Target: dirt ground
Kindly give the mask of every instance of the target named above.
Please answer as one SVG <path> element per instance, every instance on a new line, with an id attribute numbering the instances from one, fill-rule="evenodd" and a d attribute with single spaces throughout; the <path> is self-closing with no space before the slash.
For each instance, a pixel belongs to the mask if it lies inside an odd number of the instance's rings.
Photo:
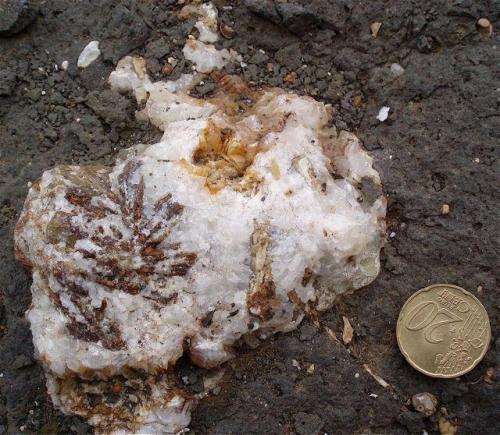
<path id="1" fill-rule="evenodd" d="M 320 318 L 321 330 L 307 320 L 293 333 L 242 346 L 236 359 L 229 363 L 226 378 L 219 394 L 203 401 L 193 414 L 191 432 L 197 434 L 430 433 L 439 433 L 437 413 L 428 418 L 414 410 L 409 401 L 415 393 L 432 392 L 448 413 L 448 420 L 459 427 L 459 434 L 500 434 L 499 379 L 499 244 L 500 36 L 500 2 L 496 0 L 288 0 L 216 1 L 222 19 L 237 31 L 235 38 L 219 42 L 240 52 L 247 66 L 229 65 L 227 71 L 241 75 L 256 86 L 282 86 L 332 104 L 336 108 L 335 125 L 356 132 L 372 155 L 388 198 L 388 239 L 382 255 L 382 270 L 375 283 L 344 298 Z M 45 170 L 61 163 L 110 162 L 121 148 L 158 139 L 159 132 L 134 120 L 134 102 L 109 90 L 106 80 L 119 59 L 130 52 L 145 56 L 152 76 L 164 79 L 161 70 L 169 56 L 180 60 L 171 77 L 190 70 L 190 64 L 182 59 L 182 46 L 194 23 L 177 20 L 178 1 L 54 0 L 40 2 L 36 20 L 20 34 L 0 37 L 0 433 L 89 433 L 87 424 L 54 410 L 46 393 L 43 371 L 34 358 L 29 327 L 23 315 L 30 303 L 30 276 L 13 258 L 12 231 L 30 184 Z M 416 290 L 436 282 L 454 283 L 476 294 L 489 313 L 494 338 L 484 360 L 470 373 L 455 380 L 435 380 L 420 374 L 407 364 L 396 346 L 395 325 L 401 304 Z M 84 71 L 76 68 L 76 59 L 85 45 L 93 39 L 99 40 L 103 55 Z M 354 330 L 354 341 L 347 347 L 325 333 L 324 325 L 341 337 L 343 315 L 349 318 Z M 476 22 L 486 16 L 493 25 L 493 34 L 479 31 Z M 365 364 L 391 385 L 384 389 L 364 369 Z M 209 79 L 195 91 L 202 97 L 213 91 L 213 83 Z M 375 118 L 382 106 L 390 106 L 389 118 L 383 124 Z M 389 71 L 391 63 L 399 63 L 405 71 L 399 78 Z M 371 34 L 370 24 L 381 22 L 376 38 Z M 54 68 L 68 59 L 68 71 Z M 440 214 L 443 203 L 450 206 L 449 215 Z M 484 379 L 488 368 L 493 368 L 493 378 Z"/>

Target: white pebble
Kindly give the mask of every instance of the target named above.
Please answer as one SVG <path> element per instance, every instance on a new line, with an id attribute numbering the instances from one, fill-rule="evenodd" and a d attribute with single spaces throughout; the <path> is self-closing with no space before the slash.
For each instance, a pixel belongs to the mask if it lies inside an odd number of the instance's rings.
<path id="1" fill-rule="evenodd" d="M 383 106 L 379 111 L 379 112 L 376 118 L 381 122 L 383 122 L 388 118 L 389 110 L 390 112 L 390 107 L 387 106 Z"/>
<path id="2" fill-rule="evenodd" d="M 69 65 L 69 62 L 66 60 L 64 60 L 61 64 L 61 69 L 65 71 L 66 71 Z"/>
<path id="3" fill-rule="evenodd" d="M 80 55 L 78 59 L 77 66 L 80 68 L 86 68 L 92 63 L 100 56 L 99 43 L 98 41 L 91 41 L 83 50 Z"/>
<path id="4" fill-rule="evenodd" d="M 378 398 L 378 395 L 373 393 L 369 395 L 371 396 L 370 397 L 374 398 Z"/>
<path id="5" fill-rule="evenodd" d="M 393 63 L 392 65 L 391 63 L 390 69 L 391 73 L 395 76 L 398 77 L 404 74 L 404 69 L 401 65 L 397 63 Z"/>

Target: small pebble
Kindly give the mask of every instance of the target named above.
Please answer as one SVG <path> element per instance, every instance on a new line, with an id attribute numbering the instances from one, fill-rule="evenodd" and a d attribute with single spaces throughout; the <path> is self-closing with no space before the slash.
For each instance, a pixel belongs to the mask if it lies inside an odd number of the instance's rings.
<path id="1" fill-rule="evenodd" d="M 441 214 L 444 215 L 448 215 L 450 211 L 450 206 L 447 204 L 443 204 L 441 208 Z"/>
<path id="2" fill-rule="evenodd" d="M 219 26 L 219 30 L 222 36 L 226 39 L 232 39 L 235 35 L 236 33 L 234 29 L 229 25 L 225 23 L 221 22 Z"/>
<path id="3" fill-rule="evenodd" d="M 383 106 L 379 111 L 379 112 L 376 118 L 381 122 L 383 122 L 388 118 L 389 110 L 390 112 L 390 107 L 387 106 Z"/>
<path id="4" fill-rule="evenodd" d="M 82 51 L 79 56 L 77 63 L 78 68 L 86 68 L 91 64 L 99 57 L 101 52 L 99 48 L 99 41 L 91 41 Z"/>
<path id="5" fill-rule="evenodd" d="M 370 29 L 373 37 L 376 38 L 380 29 L 380 28 L 382 24 L 381 22 L 375 22 L 370 25 Z"/>
<path id="6" fill-rule="evenodd" d="M 357 379 L 357 377 L 358 379 L 360 375 L 358 374 L 360 373 L 355 373 L 354 377 Z"/>
<path id="7" fill-rule="evenodd" d="M 374 398 L 378 398 L 378 395 L 373 393 L 369 395 L 371 396 L 370 397 Z"/>
<path id="8" fill-rule="evenodd" d="M 397 63 L 393 63 L 392 65 L 391 63 L 390 69 L 391 73 L 395 76 L 398 77 L 404 74 L 404 69 L 401 65 Z"/>
<path id="9" fill-rule="evenodd" d="M 414 409 L 427 417 L 433 415 L 436 411 L 438 402 L 436 398 L 433 394 L 426 392 L 420 393 L 414 395 L 411 400 L 413 405 Z"/>
<path id="10" fill-rule="evenodd" d="M 69 63 L 67 60 L 64 60 L 61 64 L 61 69 L 65 71 L 68 69 Z"/>
<path id="11" fill-rule="evenodd" d="M 287 83 L 293 83 L 297 78 L 298 77 L 296 72 L 289 72 L 291 73 L 287 74 L 283 80 Z"/>
<path id="12" fill-rule="evenodd" d="M 481 18 L 477 21 L 477 25 L 479 29 L 479 31 L 485 35 L 489 36 L 491 35 L 493 31 L 493 27 L 489 19 L 488 19 L 484 17 L 482 18 Z"/>
<path id="13" fill-rule="evenodd" d="M 494 383 L 494 369 L 493 367 L 489 367 L 486 371 L 486 374 L 484 378 L 484 381 L 490 385 Z"/>
<path id="14" fill-rule="evenodd" d="M 167 76 L 171 74 L 174 68 L 170 63 L 166 63 L 161 70 L 162 74 L 167 75 Z"/>

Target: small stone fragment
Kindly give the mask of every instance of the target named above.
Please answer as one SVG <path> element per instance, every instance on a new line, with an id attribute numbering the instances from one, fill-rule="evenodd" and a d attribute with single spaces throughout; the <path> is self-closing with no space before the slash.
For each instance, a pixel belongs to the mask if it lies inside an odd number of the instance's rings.
<path id="1" fill-rule="evenodd" d="M 11 36 L 21 32 L 34 21 L 38 13 L 38 8 L 36 4 L 33 0 L 0 0 L 0 36 Z"/>
<path id="2" fill-rule="evenodd" d="M 171 74 L 173 72 L 174 68 L 170 63 L 165 63 L 164 67 L 163 65 L 161 72 L 163 72 L 161 73 L 167 76 Z"/>
<path id="3" fill-rule="evenodd" d="M 450 206 L 447 204 L 443 204 L 441 208 L 441 214 L 444 215 L 448 215 L 450 211 Z"/>
<path id="4" fill-rule="evenodd" d="M 390 112 L 390 107 L 387 106 L 383 106 L 379 111 L 379 112 L 376 118 L 381 122 L 383 122 L 388 118 L 389 110 Z"/>
<path id="5" fill-rule="evenodd" d="M 236 35 L 236 31 L 229 25 L 227 23 L 221 22 L 219 25 L 219 31 L 224 38 L 227 39 L 232 39 Z"/>
<path id="6" fill-rule="evenodd" d="M 296 79 L 297 81 L 298 76 L 296 72 L 292 71 L 293 72 L 288 73 L 283 80 L 284 82 L 289 83 L 293 83 Z"/>
<path id="7" fill-rule="evenodd" d="M 380 28 L 382 24 L 381 22 L 374 22 L 370 25 L 370 29 L 373 37 L 376 38 L 380 29 Z"/>
<path id="8" fill-rule="evenodd" d="M 379 375 L 375 374 L 367 364 L 364 364 L 363 367 L 383 388 L 386 388 L 390 386 L 389 382 L 388 384 L 383 378 L 382 379 Z"/>
<path id="9" fill-rule="evenodd" d="M 357 108 L 361 107 L 363 99 L 362 95 L 355 95 L 353 98 L 353 106 Z"/>
<path id="10" fill-rule="evenodd" d="M 455 435 L 457 432 L 459 427 L 457 424 L 453 423 L 448 420 L 448 414 L 446 408 L 442 407 L 440 411 L 441 414 L 439 418 L 438 425 L 439 430 L 441 435 Z"/>
<path id="11" fill-rule="evenodd" d="M 347 317 L 343 316 L 343 325 L 344 323 L 342 338 L 343 342 L 347 345 L 352 341 L 353 335 L 353 329 Z"/>
<path id="12" fill-rule="evenodd" d="M 428 417 L 434 414 L 436 411 L 437 404 L 438 402 L 435 396 L 427 392 L 423 392 L 425 393 L 421 393 L 415 394 L 412 398 L 412 404 L 415 410 Z"/>
<path id="13" fill-rule="evenodd" d="M 486 373 L 484 377 L 484 381 L 489 384 L 492 385 L 494 382 L 494 369 L 493 367 L 489 367 L 486 371 Z"/>
<path id="14" fill-rule="evenodd" d="M 86 68 L 91 64 L 99 57 L 101 52 L 99 49 L 99 41 L 91 41 L 83 50 L 79 56 L 77 63 L 78 68 Z"/>
<path id="15" fill-rule="evenodd" d="M 61 64 L 61 69 L 65 71 L 68 69 L 69 64 L 67 60 L 64 60 Z"/>
<path id="16" fill-rule="evenodd" d="M 396 63 L 392 63 L 390 67 L 390 70 L 393 75 L 393 76 L 398 77 L 404 74 L 404 69 L 400 64 Z"/>
<path id="17" fill-rule="evenodd" d="M 480 18 L 477 22 L 477 26 L 480 32 L 486 36 L 491 36 L 491 35 L 493 31 L 493 27 L 489 19 L 484 17 Z"/>

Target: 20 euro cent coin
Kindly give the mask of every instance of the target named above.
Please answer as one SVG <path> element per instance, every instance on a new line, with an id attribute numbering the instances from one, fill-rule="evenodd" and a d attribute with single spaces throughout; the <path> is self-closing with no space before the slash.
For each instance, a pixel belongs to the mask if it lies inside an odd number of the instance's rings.
<path id="1" fill-rule="evenodd" d="M 443 284 L 436 284 L 418 291 L 408 299 L 401 310 L 398 320 L 396 333 L 399 347 L 408 362 L 416 369 L 429 376 L 440 378 L 452 378 L 465 374 L 474 368 L 481 360 L 487 351 L 491 336 L 491 332 L 488 314 L 480 301 L 469 292 L 455 285 Z"/>

